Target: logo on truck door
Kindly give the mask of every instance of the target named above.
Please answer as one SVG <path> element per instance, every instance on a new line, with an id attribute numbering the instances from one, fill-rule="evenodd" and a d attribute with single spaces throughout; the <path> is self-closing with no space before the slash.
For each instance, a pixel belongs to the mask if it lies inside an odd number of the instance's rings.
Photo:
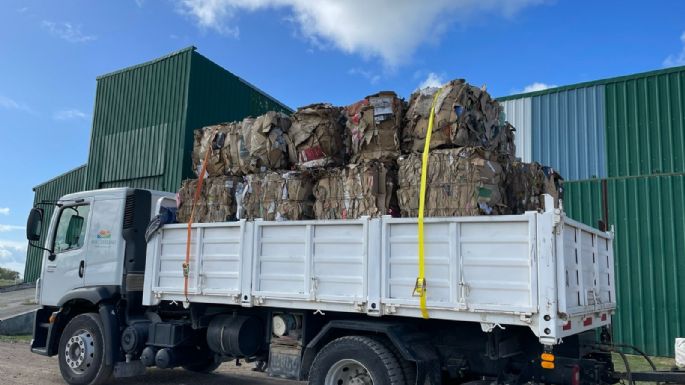
<path id="1" fill-rule="evenodd" d="M 103 229 L 99 231 L 96 237 L 99 239 L 110 239 L 111 237 L 111 232 L 108 230 Z"/>

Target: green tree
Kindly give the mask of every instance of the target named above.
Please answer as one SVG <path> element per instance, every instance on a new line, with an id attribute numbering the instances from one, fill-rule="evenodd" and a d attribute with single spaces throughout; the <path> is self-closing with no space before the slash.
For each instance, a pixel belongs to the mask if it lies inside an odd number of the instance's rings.
<path id="1" fill-rule="evenodd" d="M 6 268 L 0 267 L 0 279 L 7 280 L 16 280 L 19 278 L 20 274 L 19 272 Z"/>

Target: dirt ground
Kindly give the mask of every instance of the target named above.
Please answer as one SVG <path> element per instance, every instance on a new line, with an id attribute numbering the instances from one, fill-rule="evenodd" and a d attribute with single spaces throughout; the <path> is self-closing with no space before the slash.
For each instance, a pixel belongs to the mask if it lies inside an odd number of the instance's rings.
<path id="1" fill-rule="evenodd" d="M 35 292 L 35 288 L 29 288 L 31 289 L 18 290 L 4 293 L 0 293 L 0 319 L 13 316 L 19 314 L 36 309 L 38 307 L 34 302 Z"/>
<path id="2" fill-rule="evenodd" d="M 270 378 L 265 374 L 252 371 L 249 365 L 237 367 L 232 363 L 226 362 L 213 374 L 201 374 L 191 373 L 181 369 L 166 370 L 156 369 L 149 369 L 145 375 L 133 378 L 121 379 L 110 382 L 123 385 L 147 385 L 162 384 L 195 385 L 302 385 L 306 383 Z M 58 368 L 57 358 L 53 357 L 46 357 L 31 353 L 27 341 L 0 341 L 0 383 L 7 385 L 64 384 Z"/>

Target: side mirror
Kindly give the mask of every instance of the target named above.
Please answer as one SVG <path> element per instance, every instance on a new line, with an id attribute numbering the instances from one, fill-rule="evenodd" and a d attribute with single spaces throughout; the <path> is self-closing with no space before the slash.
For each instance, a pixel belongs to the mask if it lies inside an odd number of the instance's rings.
<path id="1" fill-rule="evenodd" d="M 43 220 L 43 210 L 39 208 L 32 208 L 28 217 L 26 229 L 26 236 L 29 241 L 39 241 L 41 233 Z"/>

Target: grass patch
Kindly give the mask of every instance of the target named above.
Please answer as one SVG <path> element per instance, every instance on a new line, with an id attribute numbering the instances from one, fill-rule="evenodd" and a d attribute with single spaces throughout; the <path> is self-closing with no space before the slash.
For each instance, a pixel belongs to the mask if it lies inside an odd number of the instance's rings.
<path id="1" fill-rule="evenodd" d="M 0 335 L 0 343 L 30 343 L 32 338 L 32 335 L 28 335 L 10 336 Z"/>
<path id="2" fill-rule="evenodd" d="M 0 279 L 0 287 L 9 286 L 13 285 L 17 282 L 14 280 Z"/>
<path id="3" fill-rule="evenodd" d="M 629 364 L 632 372 L 652 371 L 651 367 L 644 357 L 637 355 L 626 355 Z M 650 356 L 650 358 L 654 363 L 658 370 L 669 370 L 676 365 L 674 358 L 664 357 L 654 357 Z M 615 370 L 619 372 L 625 372 L 625 364 L 620 355 L 613 353 L 612 356 L 614 364 Z M 646 385 L 656 385 L 656 382 L 646 382 L 636 381 L 635 384 Z"/>

